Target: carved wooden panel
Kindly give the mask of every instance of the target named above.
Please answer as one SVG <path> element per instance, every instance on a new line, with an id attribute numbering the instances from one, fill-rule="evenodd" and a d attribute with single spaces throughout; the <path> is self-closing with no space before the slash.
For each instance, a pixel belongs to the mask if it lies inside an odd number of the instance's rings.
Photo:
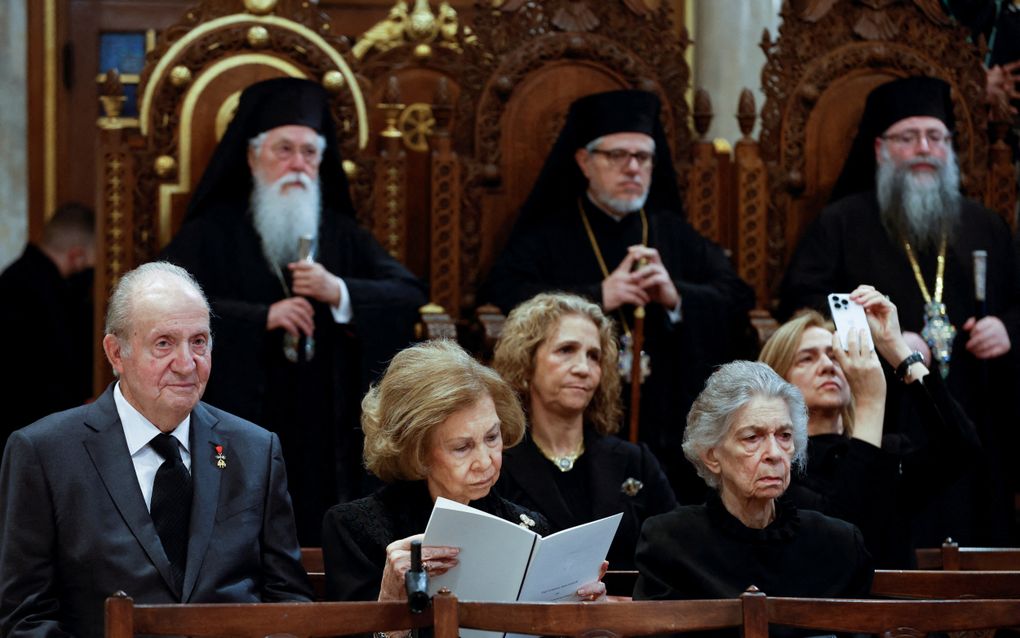
<path id="1" fill-rule="evenodd" d="M 768 60 L 761 76 L 766 100 L 762 111 L 761 150 L 768 167 L 770 188 L 769 282 L 775 285 L 806 226 L 824 206 L 848 152 L 868 91 L 883 82 L 913 74 L 941 77 L 952 85 L 957 126 L 954 137 L 965 191 L 974 196 L 985 187 L 987 148 L 985 129 L 987 114 L 982 98 L 984 77 L 978 49 L 966 43 L 967 32 L 950 23 L 934 0 L 849 0 L 841 2 L 805 2 L 784 4 L 779 37 L 773 41 L 766 32 L 761 43 Z"/>

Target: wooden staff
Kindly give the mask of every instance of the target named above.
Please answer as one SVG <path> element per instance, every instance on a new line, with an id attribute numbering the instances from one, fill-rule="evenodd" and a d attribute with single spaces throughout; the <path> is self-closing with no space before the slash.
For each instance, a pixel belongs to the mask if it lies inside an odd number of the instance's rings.
<path id="1" fill-rule="evenodd" d="M 641 388 L 642 380 L 641 352 L 643 347 L 645 309 L 642 305 L 635 309 L 632 336 L 631 385 L 631 405 L 629 428 L 629 439 L 633 444 L 638 442 Z"/>

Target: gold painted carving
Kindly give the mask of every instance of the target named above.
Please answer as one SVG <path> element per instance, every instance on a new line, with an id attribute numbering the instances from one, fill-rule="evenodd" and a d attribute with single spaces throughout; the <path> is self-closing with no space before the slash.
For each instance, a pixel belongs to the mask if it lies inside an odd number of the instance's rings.
<path id="1" fill-rule="evenodd" d="M 122 274 L 127 264 L 126 233 L 124 226 L 125 220 L 125 201 L 127 196 L 124 175 L 124 166 L 127 159 L 123 153 L 112 153 L 105 156 L 106 178 L 104 188 L 105 209 L 107 215 L 106 226 L 106 266 L 108 270 L 107 282 L 111 290 Z"/>
<path id="2" fill-rule="evenodd" d="M 432 135 L 436 122 L 429 104 L 423 103 L 413 103 L 402 110 L 397 121 L 397 127 L 401 133 L 404 145 L 409 151 L 424 152 L 429 149 L 428 138 Z"/>
<path id="3" fill-rule="evenodd" d="M 278 0 L 244 0 L 245 9 L 252 14 L 261 16 L 271 13 L 275 8 Z"/>
<path id="4" fill-rule="evenodd" d="M 235 91 L 223 101 L 218 110 L 215 121 L 215 133 L 217 141 L 221 139 L 238 108 L 241 91 Z"/>
<path id="5" fill-rule="evenodd" d="M 461 53 L 457 37 L 460 28 L 457 13 L 446 0 L 440 2 L 437 12 L 433 13 L 428 0 L 415 0 L 414 8 L 409 10 L 407 0 L 397 0 L 386 18 L 366 31 L 351 50 L 356 58 L 361 59 L 370 51 L 384 52 L 397 47 L 409 44 L 415 46 L 414 53 L 418 58 L 428 58 L 431 54 L 431 44 L 436 44 Z M 464 34 L 470 38 L 469 31 L 465 27 Z"/>

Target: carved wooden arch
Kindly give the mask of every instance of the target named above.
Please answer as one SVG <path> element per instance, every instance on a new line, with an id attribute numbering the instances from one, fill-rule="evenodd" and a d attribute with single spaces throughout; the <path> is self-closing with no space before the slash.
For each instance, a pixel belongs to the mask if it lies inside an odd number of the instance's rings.
<path id="1" fill-rule="evenodd" d="M 898 77 L 929 75 L 944 79 L 952 86 L 957 129 L 954 135 L 964 188 L 971 195 L 979 195 L 985 182 L 988 146 L 986 134 L 987 112 L 982 100 L 984 79 L 978 48 L 965 43 L 967 34 L 922 0 L 889 0 L 881 2 L 858 0 L 834 4 L 812 3 L 823 8 L 797 12 L 785 3 L 779 37 L 773 42 L 766 31 L 761 44 L 768 60 L 761 76 L 766 100 L 762 110 L 760 149 L 769 169 L 769 282 L 774 291 L 802 233 L 825 204 L 850 147 L 867 94 L 875 86 Z"/>
<path id="2" fill-rule="evenodd" d="M 368 139 L 366 111 L 358 80 L 352 71 L 347 41 L 329 35 L 328 17 L 297 3 L 281 2 L 276 14 L 261 15 L 245 12 L 229 12 L 238 8 L 208 2 L 187 12 L 182 22 L 167 30 L 149 57 L 140 81 L 140 130 L 145 146 L 138 154 L 137 198 L 157 204 L 149 207 L 150 220 L 142 208 L 134 223 L 139 258 L 149 257 L 170 239 L 182 220 L 183 209 L 234 109 L 241 90 L 255 81 L 284 75 L 319 80 L 335 97 L 332 106 L 337 122 L 343 156 L 349 159 Z M 216 136 L 208 136 L 209 118 L 216 118 Z M 143 242 L 140 233 L 149 233 Z"/>

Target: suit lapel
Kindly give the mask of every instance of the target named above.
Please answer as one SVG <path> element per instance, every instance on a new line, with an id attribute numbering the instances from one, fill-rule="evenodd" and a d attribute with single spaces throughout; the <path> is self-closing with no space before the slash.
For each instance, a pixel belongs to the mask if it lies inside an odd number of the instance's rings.
<path id="1" fill-rule="evenodd" d="M 133 463 L 128 452 L 126 440 L 113 397 L 113 387 L 112 383 L 100 398 L 93 403 L 86 415 L 85 426 L 93 430 L 94 434 L 85 438 L 84 445 L 107 491 L 126 524 L 162 577 L 171 591 L 176 591 L 169 561 L 165 553 L 139 487 Z"/>
<path id="2" fill-rule="evenodd" d="M 218 439 L 214 434 L 214 428 L 218 420 L 207 410 L 203 404 L 199 403 L 192 412 L 191 425 L 191 466 L 193 493 L 189 543 L 183 589 L 182 602 L 187 602 L 194 590 L 203 561 L 207 553 L 218 508 L 221 478 L 224 471 L 215 465 L 215 445 L 223 446 L 224 455 L 230 455 L 229 441 Z"/>

